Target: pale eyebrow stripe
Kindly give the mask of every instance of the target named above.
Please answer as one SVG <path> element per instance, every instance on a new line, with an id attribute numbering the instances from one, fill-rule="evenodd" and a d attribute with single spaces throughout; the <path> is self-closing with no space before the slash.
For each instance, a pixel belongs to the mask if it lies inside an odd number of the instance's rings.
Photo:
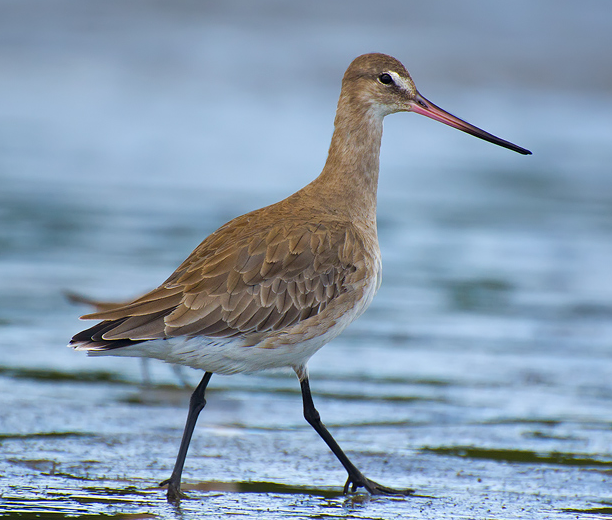
<path id="1" fill-rule="evenodd" d="M 401 87 L 405 90 L 411 90 L 411 86 L 407 84 L 401 76 L 397 73 L 393 71 L 388 71 L 387 73 L 392 77 L 396 85 L 397 85 Z"/>

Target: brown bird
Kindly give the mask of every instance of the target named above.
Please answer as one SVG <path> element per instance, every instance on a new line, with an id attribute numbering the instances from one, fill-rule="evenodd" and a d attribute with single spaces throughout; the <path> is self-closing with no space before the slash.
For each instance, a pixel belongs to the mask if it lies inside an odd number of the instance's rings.
<path id="1" fill-rule="evenodd" d="M 352 463 L 322 423 L 311 396 L 307 366 L 308 358 L 339 334 L 369 306 L 381 283 L 381 257 L 377 237 L 376 212 L 379 159 L 384 116 L 398 112 L 415 112 L 524 155 L 532 152 L 492 135 L 448 113 L 421 96 L 405 67 L 395 58 L 382 54 L 365 54 L 355 59 L 344 74 L 327 161 L 320 175 L 308 185 L 282 201 L 235 218 L 207 237 L 163 284 L 129 303 L 111 304 L 81 318 L 103 320 L 73 337 L 69 345 L 88 354 L 149 357 L 206 371 L 192 396 L 182 442 L 172 475 L 160 485 L 168 485 L 168 501 L 179 501 L 182 469 L 197 418 L 205 403 L 204 392 L 213 373 L 230 374 L 291 366 L 301 383 L 304 417 L 321 436 L 349 474 L 343 492 L 364 488 L 372 494 L 406 495 L 412 491 L 387 488 L 365 477 Z"/>

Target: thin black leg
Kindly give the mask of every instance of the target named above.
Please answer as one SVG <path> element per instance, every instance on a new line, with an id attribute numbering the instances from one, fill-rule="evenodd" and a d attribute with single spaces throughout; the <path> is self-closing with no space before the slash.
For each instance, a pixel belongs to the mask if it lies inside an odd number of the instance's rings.
<path id="1" fill-rule="evenodd" d="M 205 391 L 212 375 L 212 372 L 206 372 L 191 396 L 189 410 L 179 451 L 173 471 L 170 478 L 160 483 L 160 486 L 168 485 L 167 498 L 169 502 L 175 503 L 185 496 L 180 489 L 181 477 L 187 453 L 192 436 L 199 414 L 206 404 L 205 395 Z"/>
<path id="2" fill-rule="evenodd" d="M 343 492 L 346 494 L 349 490 L 353 492 L 362 487 L 374 495 L 407 495 L 413 493 L 413 490 L 397 490 L 383 486 L 365 477 L 354 465 L 349 459 L 337 443 L 321 421 L 320 416 L 314 405 L 310 389 L 308 377 L 306 376 L 301 381 L 301 388 L 303 401 L 304 417 L 326 443 L 341 463 L 348 473 L 348 477 Z"/>

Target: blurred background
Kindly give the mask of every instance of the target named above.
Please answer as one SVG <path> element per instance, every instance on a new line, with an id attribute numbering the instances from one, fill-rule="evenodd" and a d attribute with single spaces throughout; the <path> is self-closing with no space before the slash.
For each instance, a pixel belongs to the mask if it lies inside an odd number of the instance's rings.
<path id="1" fill-rule="evenodd" d="M 143 514 L 173 517 L 155 483 L 168 477 L 180 438 L 189 392 L 182 383 L 197 384 L 199 373 L 185 368 L 179 377 L 162 363 L 150 362 L 145 378 L 139 359 L 89 358 L 64 346 L 85 325 L 76 319 L 88 309 L 68 303 L 64 290 L 111 301 L 131 298 L 160 284 L 204 237 L 231 218 L 289 195 L 318 175 L 326 158 L 342 74 L 353 58 L 365 52 L 385 52 L 403 61 L 424 96 L 453 114 L 534 152 L 526 158 L 411 113 L 386 118 L 381 157 L 379 228 L 384 267 L 383 288 L 366 314 L 311 360 L 311 385 L 324 421 L 369 476 L 388 485 L 414 487 L 422 497 L 404 501 L 375 500 L 359 503 L 333 495 L 344 482 L 344 471 L 302 419 L 298 384 L 290 373 L 212 378 L 208 407 L 201 418 L 184 475 L 198 501 L 187 502 L 182 514 L 256 511 L 264 518 L 329 514 L 339 508 L 354 518 L 448 518 L 450 514 L 519 518 L 611 515 L 610 472 L 612 465 L 612 69 L 612 4 L 605 0 L 488 2 L 481 0 L 419 2 L 382 0 L 286 2 L 281 1 L 3 0 L 0 4 L 0 497 L 0 513 Z"/>

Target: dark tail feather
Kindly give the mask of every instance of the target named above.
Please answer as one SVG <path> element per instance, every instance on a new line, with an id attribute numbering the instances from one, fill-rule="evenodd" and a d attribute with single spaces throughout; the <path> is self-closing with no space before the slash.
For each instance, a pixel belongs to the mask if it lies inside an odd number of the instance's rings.
<path id="1" fill-rule="evenodd" d="M 93 326 L 74 335 L 69 345 L 78 350 L 89 350 L 96 351 L 111 350 L 141 343 L 146 340 L 131 340 L 127 339 L 111 340 L 104 340 L 102 336 L 108 331 L 123 323 L 128 318 L 124 318 L 119 320 L 109 320 L 100 322 Z"/>

